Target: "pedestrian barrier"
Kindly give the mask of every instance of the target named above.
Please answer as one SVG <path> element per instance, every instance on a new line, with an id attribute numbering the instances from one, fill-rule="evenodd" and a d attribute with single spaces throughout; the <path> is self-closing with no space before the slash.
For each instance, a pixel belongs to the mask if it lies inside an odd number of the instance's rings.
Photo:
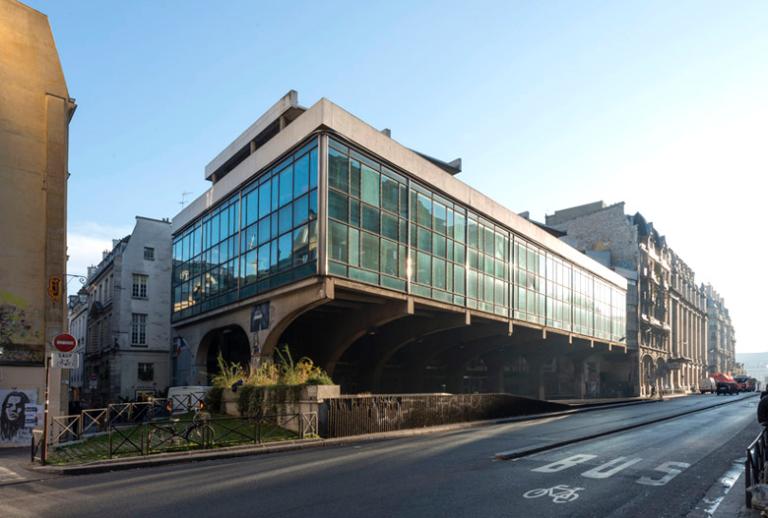
<path id="1" fill-rule="evenodd" d="M 60 463 L 83 462 L 121 457 L 145 456 L 155 454 L 208 449 L 250 444 L 260 444 L 274 441 L 317 437 L 318 427 L 317 413 L 273 414 L 248 417 L 211 416 L 207 411 L 197 411 L 194 415 L 149 417 L 149 413 L 142 413 L 143 420 L 132 422 L 122 413 L 114 414 L 117 418 L 110 422 L 105 433 L 78 440 L 52 445 L 49 454 L 53 462 Z"/>
<path id="2" fill-rule="evenodd" d="M 752 509 L 752 487 L 758 484 L 764 484 L 768 483 L 768 473 L 766 473 L 766 466 L 768 462 L 768 434 L 765 427 L 752 443 L 746 448 L 745 475 L 745 490 L 746 506 Z"/>

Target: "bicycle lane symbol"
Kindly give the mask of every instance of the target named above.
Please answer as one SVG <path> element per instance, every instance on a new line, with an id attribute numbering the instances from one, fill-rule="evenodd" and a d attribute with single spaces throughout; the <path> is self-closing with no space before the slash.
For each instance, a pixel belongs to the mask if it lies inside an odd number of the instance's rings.
<path id="1" fill-rule="evenodd" d="M 572 487 L 565 485 L 557 485 L 550 488 L 536 488 L 523 493 L 523 497 L 527 499 L 532 499 L 547 496 L 552 498 L 553 503 L 559 504 L 572 502 L 579 498 L 580 494 L 578 492 L 583 490 L 586 488 L 578 487 Z"/>

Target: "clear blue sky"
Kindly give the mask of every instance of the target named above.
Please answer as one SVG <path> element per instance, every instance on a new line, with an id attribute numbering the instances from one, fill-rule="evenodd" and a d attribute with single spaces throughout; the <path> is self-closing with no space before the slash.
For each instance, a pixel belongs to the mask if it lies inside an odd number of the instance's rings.
<path id="1" fill-rule="evenodd" d="M 196 197 L 208 187 L 202 176 L 205 164 L 288 89 L 299 90 L 301 103 L 309 106 L 323 95 L 378 128 L 391 127 L 395 140 L 446 160 L 461 156 L 465 164 L 461 179 L 517 211 L 529 210 L 538 220 L 557 209 L 600 199 L 610 202 L 627 201 L 627 211 L 641 211 L 697 273 L 699 281 L 713 282 L 732 310 L 740 352 L 768 350 L 761 320 L 765 319 L 761 300 L 768 287 L 761 263 L 765 257 L 763 183 L 768 166 L 768 2 L 645 1 L 631 2 L 530 2 L 272 2 L 107 2 L 101 1 L 27 2 L 49 16 L 71 94 L 80 105 L 71 125 L 69 204 L 71 273 L 82 273 L 87 263 L 96 263 L 109 238 L 129 233 L 135 215 L 172 218 L 185 191 Z"/>

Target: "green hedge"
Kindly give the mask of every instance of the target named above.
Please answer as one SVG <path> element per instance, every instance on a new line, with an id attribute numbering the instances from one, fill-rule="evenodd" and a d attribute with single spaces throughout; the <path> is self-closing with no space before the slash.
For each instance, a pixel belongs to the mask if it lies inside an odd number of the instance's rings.
<path id="1" fill-rule="evenodd" d="M 268 387 L 264 387 L 251 385 L 244 385 L 239 388 L 238 393 L 238 408 L 242 416 L 251 417 L 278 413 L 280 406 L 289 403 L 294 403 L 299 401 L 302 388 L 302 385 L 277 385 Z"/>

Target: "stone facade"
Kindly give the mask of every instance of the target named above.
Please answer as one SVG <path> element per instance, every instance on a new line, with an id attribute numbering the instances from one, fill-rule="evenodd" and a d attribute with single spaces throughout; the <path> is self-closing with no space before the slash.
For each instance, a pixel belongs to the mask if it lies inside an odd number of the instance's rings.
<path id="1" fill-rule="evenodd" d="M 701 286 L 701 290 L 705 293 L 708 318 L 708 368 L 710 373 L 720 372 L 725 373 L 732 373 L 735 369 L 735 334 L 728 309 L 725 306 L 724 300 L 712 286 L 708 284 Z"/>
<path id="2" fill-rule="evenodd" d="M 83 388 L 84 399 L 92 406 L 100 406 L 121 400 L 134 400 L 143 393 L 162 393 L 168 387 L 170 372 L 170 265 L 171 245 L 170 222 L 138 217 L 132 235 L 113 242 L 113 249 L 105 254 L 98 266 L 89 268 L 86 290 L 88 294 L 88 330 L 85 360 L 85 376 L 88 381 Z M 96 387 L 92 388 L 89 381 L 96 379 Z"/>
<path id="3" fill-rule="evenodd" d="M 627 346 L 635 353 L 634 360 L 638 362 L 638 390 L 641 395 L 649 395 L 658 384 L 661 390 L 670 391 L 696 390 L 706 365 L 706 317 L 701 290 L 696 287 L 694 273 L 668 246 L 665 238 L 639 213 L 632 215 L 625 214 L 623 202 L 608 206 L 602 201 L 558 211 L 546 217 L 546 224 L 567 233 L 561 239 L 624 276 L 628 280 L 627 299 Z"/>
<path id="4" fill-rule="evenodd" d="M 66 232 L 69 122 L 75 111 L 75 102 L 70 98 L 49 24 L 45 15 L 15 0 L 0 0 L 0 185 L 0 235 L 4 244 L 0 249 L 0 398 L 11 392 L 24 392 L 31 403 L 43 404 L 45 390 L 44 359 L 47 346 L 55 336 L 66 330 Z M 62 406 L 66 407 L 66 392 L 60 389 L 61 370 L 54 369 L 51 376 L 50 411 L 58 415 Z M 28 446 L 27 433 L 21 441 Z M 0 440 L 0 447 L 10 441 Z"/>

